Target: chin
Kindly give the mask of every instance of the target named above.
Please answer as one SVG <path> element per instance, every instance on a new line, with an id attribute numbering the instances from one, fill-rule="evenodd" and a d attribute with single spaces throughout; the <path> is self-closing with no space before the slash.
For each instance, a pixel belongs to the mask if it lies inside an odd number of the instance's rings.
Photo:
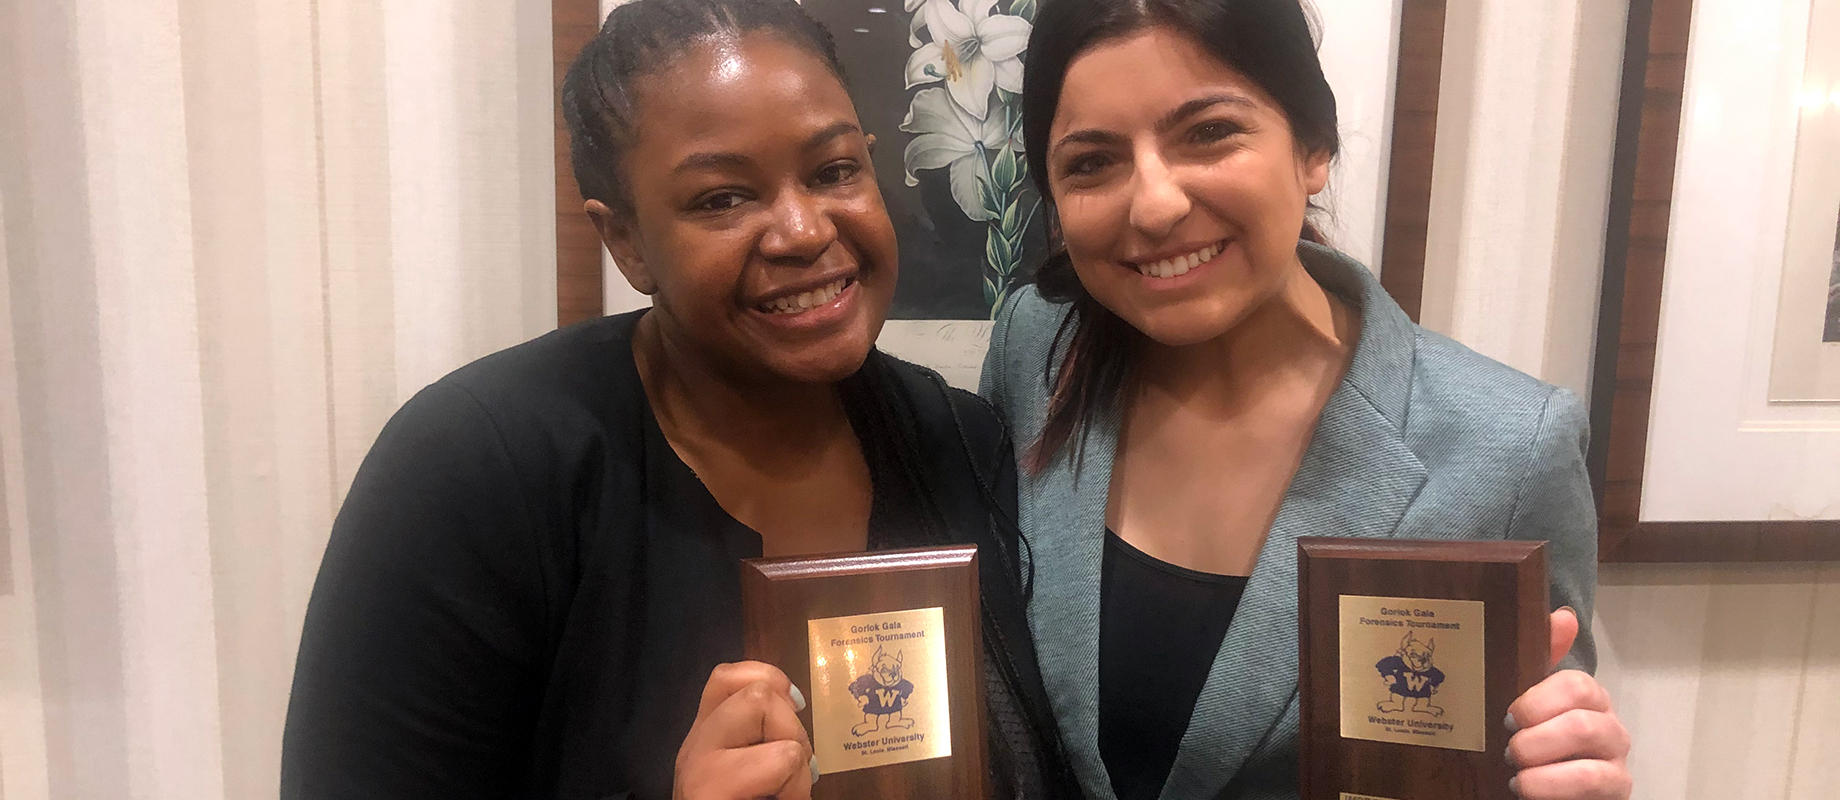
<path id="1" fill-rule="evenodd" d="M 803 348 L 797 352 L 783 353 L 764 362 L 767 369 L 786 381 L 809 384 L 826 384 L 838 382 L 857 372 L 862 366 L 871 348 L 872 337 L 839 337 Z"/>
<path id="2" fill-rule="evenodd" d="M 1231 330 L 1245 315 L 1244 307 L 1224 308 L 1208 304 L 1186 303 L 1150 309 L 1138 309 L 1133 313 L 1120 315 L 1128 323 L 1151 341 L 1166 347 L 1180 347 L 1198 344 L 1216 339 Z"/>
<path id="3" fill-rule="evenodd" d="M 1141 322 L 1132 322 L 1133 327 L 1153 342 L 1166 347 L 1181 347 L 1203 343 L 1217 338 L 1227 330 L 1227 326 L 1192 320 L 1175 320 L 1154 319 Z"/>

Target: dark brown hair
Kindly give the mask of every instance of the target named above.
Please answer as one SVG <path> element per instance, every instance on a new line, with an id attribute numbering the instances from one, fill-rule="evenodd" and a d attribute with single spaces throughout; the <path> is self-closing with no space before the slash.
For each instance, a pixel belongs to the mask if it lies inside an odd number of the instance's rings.
<path id="1" fill-rule="evenodd" d="M 1308 14 L 1300 0 L 1045 0 L 1036 16 L 1027 51 L 1028 62 L 1023 84 L 1023 130 L 1030 171 L 1053 218 L 1047 159 L 1050 131 L 1070 62 L 1093 45 L 1153 27 L 1164 26 L 1191 34 L 1209 53 L 1253 81 L 1275 101 L 1287 119 L 1299 146 L 1307 153 L 1336 155 L 1340 144 L 1334 95 L 1322 72 Z M 1092 421 L 1114 412 L 1132 383 L 1132 354 L 1144 336 L 1097 301 L 1082 287 L 1065 248 L 1057 248 L 1036 274 L 1037 287 L 1044 300 L 1072 305 L 1050 347 L 1046 372 L 1051 392 L 1045 425 L 1027 460 L 1030 470 L 1042 470 L 1072 442 L 1078 450 Z M 1306 221 L 1299 238 L 1322 243 L 1321 234 Z"/>

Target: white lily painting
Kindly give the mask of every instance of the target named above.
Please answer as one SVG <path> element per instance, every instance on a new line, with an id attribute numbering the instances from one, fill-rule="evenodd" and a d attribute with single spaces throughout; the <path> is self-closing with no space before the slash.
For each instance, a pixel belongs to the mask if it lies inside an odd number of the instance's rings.
<path id="1" fill-rule="evenodd" d="M 915 135 L 903 153 L 906 185 L 917 186 L 923 172 L 944 169 L 955 204 L 969 220 L 986 224 L 983 277 L 984 298 L 992 314 L 999 309 L 1023 260 L 1024 239 L 1041 206 L 1028 177 L 1021 136 L 1020 98 L 1024 57 L 1036 0 L 1010 0 L 1007 12 L 997 11 L 997 0 L 906 0 L 905 9 L 910 14 L 909 43 L 913 50 L 905 69 L 905 89 L 915 91 L 900 130 Z"/>
<path id="2" fill-rule="evenodd" d="M 877 138 L 873 167 L 899 243 L 899 274 L 890 318 L 912 320 L 989 319 L 1017 283 L 1047 258 L 1047 216 L 1028 172 L 1021 129 L 1021 89 L 1036 0 L 801 0 L 804 9 L 834 32 L 839 57 L 864 130 Z"/>

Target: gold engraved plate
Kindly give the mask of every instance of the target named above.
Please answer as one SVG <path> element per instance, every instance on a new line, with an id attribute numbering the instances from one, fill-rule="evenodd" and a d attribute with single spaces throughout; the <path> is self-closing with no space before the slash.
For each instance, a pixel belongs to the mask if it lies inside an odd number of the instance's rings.
<path id="1" fill-rule="evenodd" d="M 949 706 L 943 608 L 921 609 L 809 620 L 812 689 L 812 741 L 820 773 L 823 774 L 951 756 Z"/>
<path id="2" fill-rule="evenodd" d="M 1340 703 L 1341 737 L 1482 752 L 1486 743 L 1484 602 L 1474 601 L 1340 595 L 1339 602 Z"/>
<path id="3" fill-rule="evenodd" d="M 1386 798 L 1378 796 L 1363 794 L 1344 792 L 1339 793 L 1339 800 L 1395 800 L 1392 798 Z"/>

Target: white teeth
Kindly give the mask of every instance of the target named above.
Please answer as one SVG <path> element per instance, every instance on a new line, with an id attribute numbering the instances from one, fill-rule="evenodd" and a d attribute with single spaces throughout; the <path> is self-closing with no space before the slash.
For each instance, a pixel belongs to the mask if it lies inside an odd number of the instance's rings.
<path id="1" fill-rule="evenodd" d="M 1138 269 L 1143 275 L 1159 278 L 1168 278 L 1180 276 L 1217 256 L 1222 248 L 1218 245 L 1211 245 L 1196 252 L 1147 264 L 1140 264 Z"/>
<path id="2" fill-rule="evenodd" d="M 762 309 L 770 313 L 783 314 L 797 313 L 828 304 L 838 296 L 850 281 L 846 277 L 822 288 L 792 296 L 780 298 L 763 305 Z"/>

